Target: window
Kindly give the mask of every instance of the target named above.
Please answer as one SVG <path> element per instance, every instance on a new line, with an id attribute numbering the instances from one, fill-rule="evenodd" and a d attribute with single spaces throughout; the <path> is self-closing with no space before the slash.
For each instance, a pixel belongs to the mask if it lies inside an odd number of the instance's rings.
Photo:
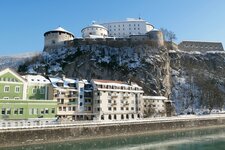
<path id="1" fill-rule="evenodd" d="M 115 106 L 113 109 L 115 112 L 117 110 Z"/>
<path id="2" fill-rule="evenodd" d="M 3 97 L 4 100 L 8 100 L 10 98 L 8 97 Z"/>
<path id="3" fill-rule="evenodd" d="M 68 107 L 68 111 L 71 111 L 73 109 L 70 107 Z"/>
<path id="4" fill-rule="evenodd" d="M 66 107 L 63 107 L 63 111 L 66 111 Z"/>
<path id="5" fill-rule="evenodd" d="M 45 87 L 41 87 L 40 90 L 40 94 L 44 94 L 45 92 Z"/>
<path id="6" fill-rule="evenodd" d="M 19 100 L 19 97 L 14 97 L 15 100 Z"/>
<path id="7" fill-rule="evenodd" d="M 74 111 L 76 111 L 76 107 L 74 105 L 73 110 Z"/>
<path id="8" fill-rule="evenodd" d="M 108 107 L 108 110 L 111 111 L 113 109 L 110 107 Z"/>
<path id="9" fill-rule="evenodd" d="M 88 111 L 91 111 L 91 107 L 88 107 Z"/>
<path id="10" fill-rule="evenodd" d="M 35 88 L 33 88 L 32 91 L 33 94 L 36 94 L 37 93 L 37 89 Z"/>
<path id="11" fill-rule="evenodd" d="M 52 109 L 51 113 L 54 114 L 55 112 L 55 108 L 52 108 Z"/>
<path id="12" fill-rule="evenodd" d="M 111 100 L 108 100 L 108 103 L 111 103 Z"/>
<path id="13" fill-rule="evenodd" d="M 121 110 L 124 110 L 123 106 L 122 108 L 121 106 Z"/>
<path id="14" fill-rule="evenodd" d="M 131 110 L 134 110 L 134 107 L 131 107 Z"/>
<path id="15" fill-rule="evenodd" d="M 19 110 L 19 114 L 23 114 L 23 108 L 20 108 Z"/>
<path id="16" fill-rule="evenodd" d="M 15 108 L 14 110 L 14 114 L 18 114 L 18 108 Z"/>
<path id="17" fill-rule="evenodd" d="M 15 86 L 15 93 L 19 93 L 20 91 L 20 86 Z"/>
<path id="18" fill-rule="evenodd" d="M 49 112 L 48 108 L 45 108 L 45 114 L 48 114 Z"/>
<path id="19" fill-rule="evenodd" d="M 10 90 L 10 86 L 6 85 L 5 87 L 4 85 L 4 92 L 9 92 Z"/>
<path id="20" fill-rule="evenodd" d="M 41 109 L 41 114 L 44 114 L 44 109 Z"/>
<path id="21" fill-rule="evenodd" d="M 6 108 L 2 108 L 2 115 L 5 115 L 6 113 Z"/>

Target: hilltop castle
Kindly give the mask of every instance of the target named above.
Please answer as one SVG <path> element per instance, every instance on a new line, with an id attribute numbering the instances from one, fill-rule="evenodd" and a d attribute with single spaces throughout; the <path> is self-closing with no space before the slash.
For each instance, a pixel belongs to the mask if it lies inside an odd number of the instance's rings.
<path id="1" fill-rule="evenodd" d="M 127 41 L 136 42 L 140 42 L 153 43 L 157 47 L 167 46 L 170 49 L 178 49 L 182 51 L 198 51 L 202 52 L 213 51 L 224 51 L 222 43 L 218 42 L 213 42 L 191 41 L 183 41 L 177 45 L 172 42 L 164 42 L 163 33 L 159 30 L 155 29 L 153 25 L 146 21 L 140 18 L 137 19 L 133 18 L 128 18 L 124 21 L 117 21 L 99 24 L 94 22 L 89 26 L 85 27 L 81 30 L 82 38 L 78 38 L 74 36 L 74 34 L 66 30 L 61 27 L 48 31 L 44 33 L 44 51 L 50 52 L 57 48 L 68 46 L 74 41 L 78 41 L 82 43 L 84 41 L 113 41 L 111 40 L 118 41 L 125 41 L 125 44 Z"/>
<path id="2" fill-rule="evenodd" d="M 44 51 L 52 51 L 50 50 L 56 48 L 60 47 L 67 46 L 70 41 L 77 40 L 115 40 L 119 39 L 137 41 L 149 40 L 154 41 L 158 41 L 159 46 L 162 46 L 164 43 L 163 36 L 162 32 L 156 29 L 153 28 L 155 27 L 143 19 L 139 19 L 129 18 L 127 20 L 123 21 L 111 22 L 107 23 L 97 24 L 94 22 L 89 26 L 85 27 L 81 30 L 82 36 L 82 38 L 78 38 L 76 37 L 70 32 L 66 30 L 61 27 L 59 27 L 53 30 L 48 31 L 44 33 L 45 42 L 44 47 Z"/>

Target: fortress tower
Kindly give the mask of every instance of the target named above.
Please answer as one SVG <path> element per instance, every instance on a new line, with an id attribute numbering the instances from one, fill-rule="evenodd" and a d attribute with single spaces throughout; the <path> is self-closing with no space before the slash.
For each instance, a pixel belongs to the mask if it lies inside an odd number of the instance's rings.
<path id="1" fill-rule="evenodd" d="M 70 32 L 66 30 L 61 27 L 59 27 L 53 30 L 48 31 L 44 33 L 44 51 L 48 51 L 52 49 L 53 48 L 63 46 L 65 46 L 67 41 L 73 40 L 74 39 L 74 35 Z"/>
<path id="2" fill-rule="evenodd" d="M 89 26 L 84 28 L 81 30 L 82 34 L 82 37 L 85 38 L 103 38 L 108 37 L 108 29 L 101 25 L 93 23 L 93 24 Z"/>

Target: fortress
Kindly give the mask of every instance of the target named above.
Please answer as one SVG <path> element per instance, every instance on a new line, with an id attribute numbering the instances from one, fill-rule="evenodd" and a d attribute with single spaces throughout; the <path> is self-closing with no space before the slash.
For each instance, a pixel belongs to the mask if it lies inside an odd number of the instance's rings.
<path id="1" fill-rule="evenodd" d="M 94 22 L 89 26 L 85 27 L 81 30 L 82 36 L 82 38 L 78 38 L 76 37 L 70 32 L 66 30 L 61 27 L 59 27 L 53 30 L 48 31 L 44 33 L 45 44 L 44 45 L 44 51 L 50 52 L 51 51 L 56 48 L 63 47 L 70 45 L 70 43 L 76 42 L 89 41 L 125 41 L 125 42 L 129 41 L 134 42 L 149 41 L 153 41 L 157 43 L 157 47 L 160 47 L 164 45 L 163 35 L 161 31 L 156 29 L 154 29 L 154 26 L 144 20 L 139 18 L 139 19 L 128 18 L 128 19 L 124 21 L 112 22 L 107 23 L 97 24 Z"/>
<path id="2" fill-rule="evenodd" d="M 44 33 L 44 51 L 49 52 L 54 51 L 54 49 L 62 47 L 66 47 L 71 45 L 75 43 L 86 44 L 95 44 L 104 43 L 102 44 L 116 43 L 117 45 L 121 44 L 125 45 L 133 43 L 134 44 L 138 43 L 141 44 L 150 44 L 156 47 L 162 47 L 164 46 L 170 49 L 178 49 L 182 51 L 198 51 L 202 52 L 213 51 L 224 51 L 222 43 L 218 42 L 213 42 L 183 41 L 177 45 L 172 42 L 164 42 L 163 33 L 159 30 L 155 29 L 153 25 L 144 20 L 140 18 L 137 19 L 133 18 L 129 18 L 124 21 L 120 21 L 97 24 L 94 22 L 89 26 L 85 27 L 81 30 L 82 38 L 75 37 L 74 34 L 66 30 L 61 27 L 59 27 L 53 30 L 48 31 Z"/>

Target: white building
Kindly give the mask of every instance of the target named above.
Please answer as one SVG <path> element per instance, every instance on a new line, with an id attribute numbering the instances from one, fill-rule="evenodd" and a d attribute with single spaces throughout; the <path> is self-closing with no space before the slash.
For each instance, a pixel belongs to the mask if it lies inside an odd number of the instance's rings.
<path id="1" fill-rule="evenodd" d="M 61 27 L 59 27 L 53 30 L 48 31 L 44 33 L 44 49 L 49 48 L 57 46 L 64 46 L 66 45 L 66 41 L 69 41 L 74 39 L 74 35 L 70 32 L 66 30 Z"/>
<path id="2" fill-rule="evenodd" d="M 127 18 L 125 21 L 112 22 L 100 24 L 102 25 L 108 29 L 109 37 L 129 37 L 131 35 L 143 35 L 150 31 L 154 29 L 154 26 L 149 23 L 146 21 L 142 19 Z"/>
<path id="3" fill-rule="evenodd" d="M 60 119 L 64 121 L 79 120 L 90 120 L 93 118 L 92 109 L 92 92 L 90 84 L 85 80 L 80 81 L 68 78 L 62 77 L 64 78 L 50 78 L 50 80 L 52 84 L 52 88 L 50 91 L 50 95 L 53 95 L 52 99 L 57 100 L 58 102 L 58 106 L 57 115 Z"/>
<path id="4" fill-rule="evenodd" d="M 104 27 L 104 26 L 97 24 L 93 23 L 93 24 L 87 27 L 86 27 L 81 30 L 82 34 L 82 37 L 85 38 L 103 38 L 108 37 L 108 32 L 107 28 Z"/>
<path id="5" fill-rule="evenodd" d="M 165 104 L 168 102 L 170 102 L 166 97 L 162 96 L 143 96 L 143 113 L 144 117 L 161 117 L 166 116 L 167 111 L 166 108 L 167 105 Z"/>
<path id="6" fill-rule="evenodd" d="M 93 114 L 94 114 L 96 118 L 94 119 L 99 120 L 127 120 L 136 119 L 142 117 L 141 108 L 141 104 L 143 93 L 144 93 L 141 87 L 135 84 L 131 84 L 131 85 L 120 81 L 102 80 L 96 80 L 96 79 L 91 81 L 91 82 L 93 86 Z"/>

